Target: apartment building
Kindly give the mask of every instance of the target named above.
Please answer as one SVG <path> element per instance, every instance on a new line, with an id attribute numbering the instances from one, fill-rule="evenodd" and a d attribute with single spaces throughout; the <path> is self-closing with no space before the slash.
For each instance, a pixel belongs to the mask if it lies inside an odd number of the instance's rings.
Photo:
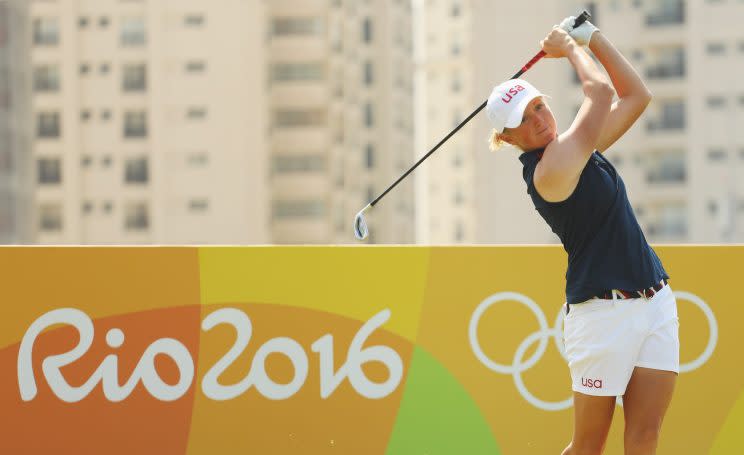
<path id="1" fill-rule="evenodd" d="M 269 143 L 271 159 L 271 233 L 273 243 L 355 243 L 352 227 L 355 214 L 389 185 L 413 162 L 413 82 L 410 2 L 401 0 L 340 1 L 314 0 L 301 1 L 277 0 L 266 3 L 269 26 L 268 50 L 269 88 Z M 414 242 L 413 185 L 411 181 L 403 183 L 367 215 L 370 232 L 369 243 L 410 243 Z"/>
<path id="2" fill-rule="evenodd" d="M 12 52 L 3 45 L 0 55 L 4 78 L 0 94 L 13 94 L 14 104 L 1 100 L 0 107 L 8 112 L 0 122 L 4 156 L 26 159 L 10 168 L 6 158 L 0 159 L 0 171 L 14 175 L 0 186 L 0 226 L 8 243 L 94 244 L 247 243 L 352 243 L 354 215 L 413 162 L 413 83 L 410 3 L 402 0 L 386 1 L 294 0 L 205 2 L 197 0 L 3 0 L 2 17 L 14 17 L 1 31 L 17 38 Z M 405 182 L 369 215 L 370 243 L 410 243 L 414 241 L 413 183 Z"/>
<path id="3" fill-rule="evenodd" d="M 264 71 L 260 68 L 266 51 L 263 3 L 233 0 L 211 3 L 193 0 L 168 1 L 106 0 L 6 0 L 5 7 L 15 17 L 15 36 L 21 43 L 11 64 L 27 73 L 11 92 L 14 98 L 28 99 L 28 112 L 16 109 L 4 119 L 17 125 L 16 134 L 26 141 L 16 142 L 16 155 L 29 156 L 31 181 L 28 190 L 29 225 L 25 236 L 14 239 L 18 242 L 68 244 L 268 243 L 269 239 Z M 22 204 L 14 209 L 21 214 Z"/>

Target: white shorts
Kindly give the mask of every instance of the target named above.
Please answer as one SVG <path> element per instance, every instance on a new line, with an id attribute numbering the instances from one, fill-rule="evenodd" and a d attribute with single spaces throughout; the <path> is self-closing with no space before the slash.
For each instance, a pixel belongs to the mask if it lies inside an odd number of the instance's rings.
<path id="1" fill-rule="evenodd" d="M 676 301 L 671 286 L 667 285 L 650 298 L 605 300 L 601 299 L 591 299 L 580 304 L 570 305 L 570 310 L 564 320 L 564 342 L 574 391 L 589 395 L 602 396 L 620 396 L 624 394 L 634 368 L 642 367 L 679 373 L 679 352 L 678 319 Z"/>

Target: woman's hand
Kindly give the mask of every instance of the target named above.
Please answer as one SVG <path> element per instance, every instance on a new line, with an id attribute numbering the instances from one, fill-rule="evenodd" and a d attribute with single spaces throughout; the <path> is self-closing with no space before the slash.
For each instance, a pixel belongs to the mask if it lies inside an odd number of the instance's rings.
<path id="1" fill-rule="evenodd" d="M 575 40 L 564 30 L 555 26 L 551 32 L 546 37 L 546 38 L 540 41 L 540 46 L 548 58 L 558 58 L 567 57 L 572 48 L 576 46 Z"/>

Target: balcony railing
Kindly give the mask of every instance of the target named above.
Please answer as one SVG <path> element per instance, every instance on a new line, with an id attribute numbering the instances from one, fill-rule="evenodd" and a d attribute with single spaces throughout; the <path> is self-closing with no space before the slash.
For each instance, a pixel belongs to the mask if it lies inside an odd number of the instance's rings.
<path id="1" fill-rule="evenodd" d="M 685 76 L 686 71 L 684 63 L 671 64 L 662 64 L 651 66 L 646 69 L 646 76 L 650 79 L 665 79 L 680 78 Z"/>
<path id="2" fill-rule="evenodd" d="M 675 117 L 667 118 L 661 117 L 663 118 L 649 120 L 647 124 L 647 131 L 652 132 L 657 131 L 680 130 L 685 129 L 685 121 L 684 117 Z"/>
<path id="3" fill-rule="evenodd" d="M 684 183 L 686 180 L 686 171 L 684 166 L 665 166 L 663 167 L 658 167 L 648 170 L 646 174 L 646 181 L 651 184 L 664 183 Z"/>
<path id="4" fill-rule="evenodd" d="M 677 222 L 662 222 L 649 224 L 646 228 L 646 232 L 649 236 L 668 237 L 682 237 L 686 236 L 688 231 L 686 223 L 682 220 Z"/>

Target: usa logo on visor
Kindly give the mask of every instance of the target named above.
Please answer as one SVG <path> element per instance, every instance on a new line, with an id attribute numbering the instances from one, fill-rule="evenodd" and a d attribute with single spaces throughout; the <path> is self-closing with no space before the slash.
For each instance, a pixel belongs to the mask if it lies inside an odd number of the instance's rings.
<path id="1" fill-rule="evenodd" d="M 509 103 L 513 98 L 516 95 L 520 92 L 524 90 L 524 87 L 520 85 L 515 85 L 514 87 L 510 88 L 506 95 L 508 98 L 505 97 L 505 96 L 501 98 L 504 103 Z"/>

